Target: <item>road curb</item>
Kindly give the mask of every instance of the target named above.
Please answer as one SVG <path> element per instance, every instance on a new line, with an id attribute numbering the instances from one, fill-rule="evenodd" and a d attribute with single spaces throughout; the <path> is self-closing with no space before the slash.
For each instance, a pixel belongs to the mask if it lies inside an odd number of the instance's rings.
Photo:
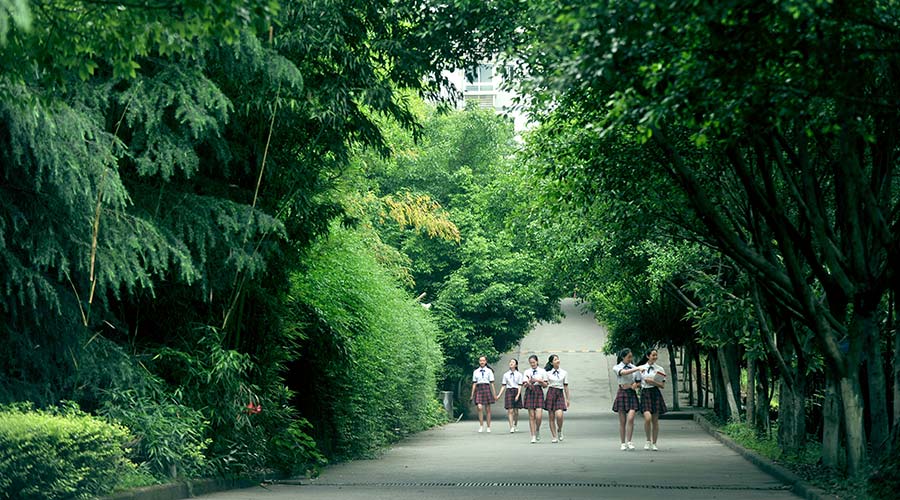
<path id="1" fill-rule="evenodd" d="M 694 414 L 694 421 L 709 434 L 720 442 L 736 452 L 765 472 L 783 482 L 791 487 L 791 491 L 799 496 L 808 500 L 834 500 L 838 497 L 812 485 L 796 474 L 751 450 L 745 448 L 717 429 L 710 421 L 700 414 Z"/>
<path id="2" fill-rule="evenodd" d="M 235 489 L 252 487 L 259 484 L 259 479 L 244 478 L 238 479 L 214 478 L 210 479 L 203 479 L 143 487 L 116 493 L 102 498 L 102 500 L 178 500 L 206 494 Z"/>

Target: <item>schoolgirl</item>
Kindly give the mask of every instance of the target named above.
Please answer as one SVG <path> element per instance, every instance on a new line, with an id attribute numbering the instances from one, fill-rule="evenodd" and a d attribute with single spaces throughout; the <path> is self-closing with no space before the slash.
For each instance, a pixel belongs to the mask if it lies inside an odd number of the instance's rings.
<path id="1" fill-rule="evenodd" d="M 618 389 L 612 410 L 618 413 L 621 450 L 635 450 L 632 440 L 635 414 L 640 408 L 639 402 L 636 391 L 639 374 L 641 367 L 632 365 L 633 355 L 630 349 L 626 348 L 617 354 L 617 364 L 613 369 L 617 379 Z"/>
<path id="2" fill-rule="evenodd" d="M 518 363 L 516 359 L 511 359 L 509 363 L 510 370 L 504 373 L 500 392 L 497 396 L 497 401 L 505 392 L 504 407 L 507 411 L 510 433 L 518 432 L 518 422 L 519 410 L 522 406 L 520 387 L 524 381 L 524 377 L 522 373 L 518 371 Z"/>
<path id="3" fill-rule="evenodd" d="M 491 433 L 491 404 L 497 399 L 493 382 L 495 381 L 493 370 L 487 364 L 487 359 L 484 355 L 479 358 L 479 368 L 474 369 L 471 398 L 477 406 L 479 425 L 478 433 L 485 432 L 484 420 L 486 415 L 486 432 Z"/>
<path id="4" fill-rule="evenodd" d="M 560 357 L 555 355 L 551 355 L 545 368 L 547 374 L 548 388 L 543 408 L 549 412 L 549 423 L 552 437 L 551 442 L 556 443 L 564 439 L 563 430 L 564 413 L 570 405 L 570 397 L 567 378 L 567 372 L 560 367 Z"/>
<path id="5" fill-rule="evenodd" d="M 640 406 L 643 413 L 646 438 L 645 450 L 658 451 L 657 442 L 659 431 L 659 416 L 667 412 L 667 407 L 661 391 L 665 386 L 664 371 L 662 367 L 656 364 L 658 353 L 656 349 L 651 349 L 646 355 L 646 369 L 641 371 L 641 385 Z"/>
<path id="6" fill-rule="evenodd" d="M 539 366 L 537 356 L 532 354 L 528 359 L 530 367 L 523 372 L 525 379 L 523 384 L 524 394 L 522 399 L 524 408 L 528 409 L 531 438 L 531 443 L 533 444 L 540 440 L 540 429 L 542 421 L 544 398 L 544 389 L 548 384 L 546 371 Z"/>

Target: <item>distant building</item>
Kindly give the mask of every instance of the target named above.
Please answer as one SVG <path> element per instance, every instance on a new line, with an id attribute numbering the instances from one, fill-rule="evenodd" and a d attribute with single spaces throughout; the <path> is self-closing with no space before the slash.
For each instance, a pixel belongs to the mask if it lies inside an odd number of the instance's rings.
<path id="1" fill-rule="evenodd" d="M 469 70 L 458 70 L 447 75 L 448 79 L 458 90 L 462 91 L 464 99 L 457 105 L 461 108 L 469 102 L 474 102 L 483 108 L 492 108 L 513 120 L 514 129 L 517 134 L 529 128 L 529 122 L 527 116 L 520 110 L 515 108 L 515 100 L 518 95 L 502 85 L 513 74 L 510 67 L 491 64 L 481 64 L 476 68 Z"/>

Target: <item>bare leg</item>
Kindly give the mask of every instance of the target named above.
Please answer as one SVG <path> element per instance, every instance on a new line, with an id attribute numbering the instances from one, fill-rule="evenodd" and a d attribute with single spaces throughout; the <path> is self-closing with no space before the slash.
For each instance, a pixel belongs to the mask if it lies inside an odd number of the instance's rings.
<path id="1" fill-rule="evenodd" d="M 659 432 L 659 414 L 653 414 L 652 417 L 652 443 L 655 444 L 657 443 Z"/>
<path id="2" fill-rule="evenodd" d="M 491 419 L 492 417 L 491 406 L 492 405 L 489 404 L 485 405 L 486 420 L 487 426 L 489 429 L 491 426 Z"/>
<path id="3" fill-rule="evenodd" d="M 564 419 L 564 411 L 562 410 L 556 410 L 557 431 L 559 433 L 563 432 L 562 431 Z"/>
<path id="4" fill-rule="evenodd" d="M 649 412 L 643 412 L 644 422 L 644 428 L 647 441 L 651 441 L 652 414 Z"/>
<path id="5" fill-rule="evenodd" d="M 619 424 L 619 428 L 621 444 L 626 442 L 626 414 L 622 411 L 618 412 Z"/>
<path id="6" fill-rule="evenodd" d="M 483 404 L 478 404 L 477 407 L 478 417 L 480 426 L 483 427 L 484 425 L 484 421 L 483 423 L 484 417 L 484 411 Z"/>
<path id="7" fill-rule="evenodd" d="M 536 424 L 536 412 L 539 410 L 532 409 L 528 409 L 529 419 L 530 432 L 532 437 L 536 436 L 536 432 L 538 427 Z"/>
<path id="8" fill-rule="evenodd" d="M 627 425 L 626 432 L 627 436 L 627 441 L 630 442 L 632 441 L 634 426 L 634 421 L 636 410 L 629 410 L 627 414 Z"/>
<path id="9" fill-rule="evenodd" d="M 556 419 L 556 412 L 549 412 L 549 424 L 552 438 L 555 439 L 557 438 Z"/>
<path id="10" fill-rule="evenodd" d="M 507 412 L 508 419 L 508 423 L 510 428 L 514 427 L 514 424 L 513 419 L 514 421 L 513 414 L 514 410 L 512 409 L 508 409 Z"/>
<path id="11" fill-rule="evenodd" d="M 519 413 L 519 409 L 517 408 L 512 410 L 513 414 L 513 423 L 514 427 L 518 427 Z"/>
<path id="12" fill-rule="evenodd" d="M 540 428 L 542 424 L 543 409 L 539 408 L 538 408 L 534 410 L 535 414 L 535 433 L 536 435 L 540 433 Z"/>

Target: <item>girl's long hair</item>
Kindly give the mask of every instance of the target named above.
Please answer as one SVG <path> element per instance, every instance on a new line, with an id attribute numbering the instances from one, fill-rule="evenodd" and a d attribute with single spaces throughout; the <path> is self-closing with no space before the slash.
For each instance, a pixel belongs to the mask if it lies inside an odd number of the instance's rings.
<path id="1" fill-rule="evenodd" d="M 630 348 L 624 348 L 617 353 L 617 363 L 622 363 L 625 356 L 626 356 L 632 352 Z"/>
<path id="2" fill-rule="evenodd" d="M 658 349 L 654 347 L 647 350 L 640 360 L 637 364 L 638 365 L 642 365 L 648 362 L 649 362 L 649 357 L 651 353 L 655 351 L 658 352 Z"/>
<path id="3" fill-rule="evenodd" d="M 549 371 L 548 372 L 552 369 L 553 369 L 553 359 L 556 358 L 560 358 L 555 354 L 551 354 L 545 367 L 545 371 Z"/>

